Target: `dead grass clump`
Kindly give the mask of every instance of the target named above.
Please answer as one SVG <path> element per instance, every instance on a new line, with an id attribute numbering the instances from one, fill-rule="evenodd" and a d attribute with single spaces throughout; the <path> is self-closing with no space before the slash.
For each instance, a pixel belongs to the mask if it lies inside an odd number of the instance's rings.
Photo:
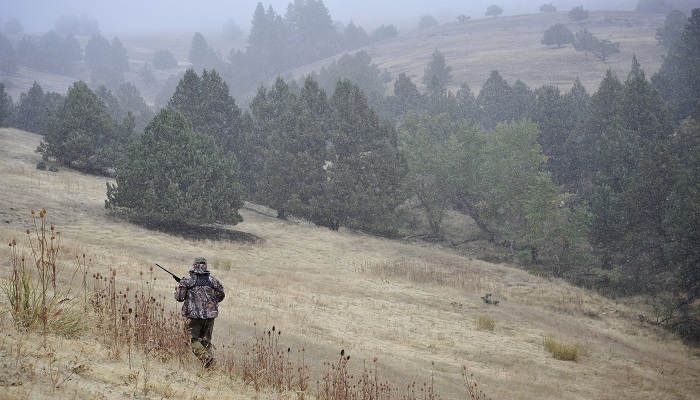
<path id="1" fill-rule="evenodd" d="M 476 322 L 476 326 L 478 330 L 484 330 L 493 331 L 495 327 L 495 321 L 491 316 L 487 315 L 481 315 L 477 318 Z"/>
<path id="2" fill-rule="evenodd" d="M 566 361 L 577 361 L 582 352 L 581 344 L 572 344 L 559 341 L 555 339 L 552 335 L 549 335 L 544 338 L 543 343 L 544 348 L 556 359 Z"/>
<path id="3" fill-rule="evenodd" d="M 464 382 L 465 386 L 467 389 L 470 400 L 486 400 L 488 399 L 483 391 L 479 388 L 477 383 L 474 379 L 474 375 L 468 373 L 466 365 L 463 365 L 461 372 Z"/>
<path id="4" fill-rule="evenodd" d="M 26 240 L 24 244 L 18 244 L 16 238 L 9 242 L 11 257 L 11 273 L 9 281 L 3 284 L 2 289 L 9 302 L 13 321 L 17 327 L 30 330 L 41 329 L 44 337 L 50 333 L 69 338 L 77 337 L 89 329 L 89 325 L 82 321 L 83 312 L 80 308 L 80 300 L 72 296 L 70 283 L 66 285 L 57 284 L 57 278 L 61 270 L 57 262 L 60 245 L 60 234 L 53 225 L 47 227 L 46 210 L 41 210 L 38 214 L 32 209 L 34 230 L 26 229 Z M 75 277 L 80 268 L 80 263 L 70 279 Z"/>

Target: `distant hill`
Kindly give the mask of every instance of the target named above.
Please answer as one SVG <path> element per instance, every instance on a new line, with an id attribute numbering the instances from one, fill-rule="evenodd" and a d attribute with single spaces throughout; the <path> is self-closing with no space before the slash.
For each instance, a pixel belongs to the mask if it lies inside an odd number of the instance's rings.
<path id="1" fill-rule="evenodd" d="M 656 43 L 655 30 L 664 24 L 665 14 L 645 14 L 622 11 L 590 11 L 590 19 L 579 22 L 569 22 L 568 12 L 547 13 L 469 20 L 462 24 L 456 21 L 428 29 L 402 32 L 399 37 L 374 44 L 358 50 L 365 50 L 380 69 L 386 69 L 394 79 L 401 73 L 407 73 L 422 91 L 421 77 L 432 54 L 436 48 L 444 55 L 447 63 L 452 68 L 453 80 L 450 90 L 455 91 L 465 82 L 474 93 L 478 92 L 492 70 L 498 70 L 501 76 L 511 84 L 519 79 L 533 89 L 549 83 L 567 90 L 578 76 L 590 94 L 596 90 L 606 71 L 610 69 L 623 79 L 629 71 L 634 54 L 649 77 L 660 67 L 665 49 Z M 128 53 L 131 69 L 124 77 L 136 84 L 145 100 L 152 104 L 168 77 L 188 68 L 188 53 L 193 35 L 174 37 L 158 35 L 142 36 L 119 36 Z M 562 48 L 549 47 L 540 44 L 544 31 L 555 23 L 563 23 L 575 32 L 587 27 L 597 38 L 620 42 L 620 53 L 613 55 L 604 63 L 592 56 L 575 51 L 570 44 Z M 59 76 L 21 67 L 16 75 L 0 75 L 0 78 L 15 101 L 37 81 L 45 91 L 65 92 L 73 81 L 80 79 L 90 81 L 88 72 L 80 69 L 72 76 Z M 178 59 L 179 67 L 169 70 L 154 70 L 156 82 L 146 83 L 139 78 L 138 71 L 146 62 L 152 63 L 153 54 L 160 49 L 168 49 Z M 288 72 L 285 76 L 297 77 L 327 65 L 338 55 Z M 223 42 L 217 37 L 207 37 L 208 42 L 224 56 L 233 48 L 243 49 L 243 45 Z M 394 85 L 390 81 L 386 92 L 391 93 Z"/>

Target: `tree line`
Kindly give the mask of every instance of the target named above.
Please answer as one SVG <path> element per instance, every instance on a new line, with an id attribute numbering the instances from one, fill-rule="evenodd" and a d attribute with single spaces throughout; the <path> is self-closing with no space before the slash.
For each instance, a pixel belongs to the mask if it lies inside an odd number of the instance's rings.
<path id="1" fill-rule="evenodd" d="M 394 82 L 394 94 L 372 101 L 358 83 L 338 79 L 330 92 L 313 76 L 289 82 L 279 77 L 271 87 L 261 86 L 245 111 L 236 104 L 227 83 L 216 70 L 187 70 L 167 104 L 142 130 L 136 128 L 134 114 L 114 111 L 128 103 L 105 88 L 94 92 L 83 82 L 76 82 L 65 96 L 42 92 L 37 84 L 15 106 L 0 84 L 0 126 L 12 121 L 33 121 L 44 137 L 38 150 L 46 160 L 87 171 L 105 173 L 115 169 L 116 184 L 108 184 L 106 207 L 132 218 L 153 221 L 176 227 L 184 223 L 238 223 L 243 199 L 270 206 L 282 218 L 299 217 L 332 229 L 343 227 L 386 236 L 399 236 L 415 211 L 420 209 L 430 229 L 425 235 L 434 241 L 443 239 L 446 214 L 453 209 L 471 217 L 485 239 L 508 247 L 517 262 L 614 294 L 652 293 L 661 308 L 656 322 L 674 329 L 695 342 L 700 334 L 697 301 L 700 297 L 700 174 L 700 82 L 695 69 L 700 61 L 700 9 L 694 9 L 678 39 L 671 42 L 660 70 L 649 79 L 635 58 L 623 80 L 609 71 L 591 96 L 577 80 L 565 94 L 552 85 L 532 90 L 520 80 L 511 85 L 494 70 L 476 96 L 463 84 L 455 94 L 445 88 L 452 77 L 444 56 L 436 49 L 424 72 L 425 91 L 421 93 L 409 77 L 401 74 Z M 356 64 L 380 74 L 365 56 Z"/>

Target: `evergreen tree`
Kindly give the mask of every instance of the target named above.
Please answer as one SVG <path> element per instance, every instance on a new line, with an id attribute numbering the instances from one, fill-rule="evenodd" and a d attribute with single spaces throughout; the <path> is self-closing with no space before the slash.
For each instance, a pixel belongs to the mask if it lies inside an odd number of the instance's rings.
<path id="1" fill-rule="evenodd" d="M 667 16 L 662 27 L 658 28 L 655 35 L 658 43 L 668 48 L 680 38 L 683 32 L 688 19 L 687 15 L 681 11 L 677 10 L 672 10 Z"/>
<path id="2" fill-rule="evenodd" d="M 259 185 L 261 196 L 267 205 L 277 210 L 279 218 L 285 219 L 288 214 L 313 220 L 316 211 L 316 204 L 323 198 L 323 185 L 326 179 L 324 167 L 326 159 L 326 139 L 325 134 L 328 129 L 329 108 L 325 93 L 313 78 L 307 78 L 298 96 L 291 91 L 288 85 L 279 78 L 269 94 L 276 106 L 275 119 L 271 122 L 275 128 L 269 135 L 269 140 L 261 179 Z"/>
<path id="3" fill-rule="evenodd" d="M 178 85 L 167 107 L 180 111 L 191 123 L 194 129 L 201 133 L 212 136 L 216 142 L 226 153 L 233 152 L 238 158 L 240 149 L 239 142 L 241 138 L 241 111 L 230 94 L 227 84 L 215 70 L 208 71 L 204 69 L 201 78 L 192 69 L 188 69 Z"/>
<path id="4" fill-rule="evenodd" d="M 406 172 L 405 162 L 398 152 L 396 130 L 390 125 L 380 122 L 378 116 L 369 106 L 366 98 L 359 88 L 346 79 L 339 82 L 330 100 L 332 111 L 331 141 L 333 145 L 333 156 L 328 170 L 329 178 L 325 191 L 326 197 L 323 203 L 327 208 L 321 218 L 336 230 L 340 225 L 371 232 L 389 234 L 396 227 L 395 208 L 404 201 L 403 185 Z"/>
<path id="5" fill-rule="evenodd" d="M 238 167 L 234 158 L 223 155 L 211 137 L 197 133 L 179 112 L 169 109 L 162 109 L 145 130 L 144 134 L 135 138 L 129 146 L 128 157 L 117 168 L 116 185 L 107 184 L 106 208 L 116 210 L 126 210 L 137 219 L 180 230 L 185 224 L 221 223 L 234 225 L 243 220 L 238 211 L 243 205 L 238 174 Z"/>
<path id="6" fill-rule="evenodd" d="M 425 69 L 422 81 L 426 86 L 428 94 L 441 94 L 447 92 L 447 86 L 453 79 L 451 75 L 452 68 L 446 64 L 444 55 L 440 51 L 436 49 L 432 55 Z"/>
<path id="7" fill-rule="evenodd" d="M 502 78 L 498 72 L 493 70 L 485 83 L 476 99 L 476 103 L 479 109 L 479 123 L 485 129 L 490 129 L 496 126 L 497 122 L 506 122 L 510 121 L 512 115 L 511 111 L 512 109 L 511 102 L 513 90 L 509 84 Z"/>
<path id="8" fill-rule="evenodd" d="M 676 124 L 686 118 L 700 103 L 700 74 L 698 74 L 697 67 L 700 63 L 700 7 L 692 10 L 691 15 L 679 39 L 670 44 L 667 55 L 663 59 L 662 65 L 652 79 L 654 85 L 664 98 L 672 107 Z"/>
<path id="9" fill-rule="evenodd" d="M 8 38 L 4 34 L 0 33 L 0 72 L 7 74 L 15 74 L 18 70 L 18 59 L 14 48 L 12 44 Z"/>
<path id="10" fill-rule="evenodd" d="M 4 83 L 0 82 L 0 127 L 6 127 L 10 121 L 12 115 L 13 103 L 11 98 L 9 94 L 5 91 L 5 87 Z"/>
<path id="11" fill-rule="evenodd" d="M 36 133 L 40 132 L 42 122 L 42 118 L 46 111 L 46 101 L 44 92 L 41 86 L 35 81 L 28 91 L 21 93 L 17 107 L 16 113 L 13 119 L 13 126 L 23 130 Z"/>
<path id="12" fill-rule="evenodd" d="M 665 250 L 671 269 L 671 283 L 669 290 L 674 294 L 670 314 L 678 317 L 668 320 L 668 325 L 681 334 L 683 338 L 694 343 L 700 342 L 699 318 L 692 306 L 700 297 L 700 179 L 700 124 L 698 118 L 687 118 L 679 128 L 672 144 L 674 152 L 677 156 L 678 167 L 673 188 L 668 197 L 664 214 Z"/>
<path id="13" fill-rule="evenodd" d="M 135 128 L 137 132 L 142 132 L 155 115 L 150 106 L 145 102 L 138 89 L 133 83 L 128 82 L 121 85 L 114 94 L 118 101 L 121 108 L 125 110 L 133 116 L 135 124 Z"/>
<path id="14" fill-rule="evenodd" d="M 105 105 L 83 81 L 78 81 L 71 86 L 62 102 L 47 117 L 44 121 L 41 131 L 44 137 L 37 150 L 45 160 L 53 156 L 60 164 L 89 172 L 101 173 L 114 164 L 124 150 L 126 138 L 120 137 L 116 123 L 109 114 Z"/>
<path id="15" fill-rule="evenodd" d="M 154 68 L 161 69 L 168 69 L 177 67 L 178 63 L 174 56 L 170 51 L 163 49 L 157 51 L 154 55 L 152 62 Z"/>
<path id="16" fill-rule="evenodd" d="M 464 120 L 472 122 L 477 122 L 479 115 L 479 110 L 476 102 L 476 98 L 474 94 L 471 90 L 468 84 L 464 83 L 456 93 L 456 98 L 459 116 L 459 120 Z"/>
<path id="17" fill-rule="evenodd" d="M 540 133 L 538 142 L 542 148 L 543 153 L 547 156 L 548 162 L 548 169 L 552 174 L 554 182 L 561 182 L 561 176 L 565 174 L 566 166 L 565 145 L 569 134 L 575 126 L 571 109 L 561 94 L 558 87 L 551 85 L 545 85 L 535 91 L 536 98 L 535 107 L 532 114 L 533 122 L 537 123 L 540 128 Z"/>
<path id="18" fill-rule="evenodd" d="M 405 73 L 400 73 L 394 84 L 394 93 L 387 98 L 388 109 L 391 116 L 397 119 L 403 115 L 413 111 L 418 112 L 424 109 L 424 101 L 417 87 Z"/>
<path id="19" fill-rule="evenodd" d="M 189 60 L 192 64 L 192 68 L 196 70 L 207 68 L 214 69 L 222 65 L 221 58 L 213 48 L 208 43 L 202 33 L 196 32 L 193 36 L 189 53 Z"/>
<path id="20" fill-rule="evenodd" d="M 347 26 L 343 35 L 344 49 L 351 50 L 359 48 L 367 45 L 370 43 L 370 39 L 364 28 L 355 26 L 355 24 L 351 21 Z"/>
<path id="21" fill-rule="evenodd" d="M 334 54 L 339 50 L 340 38 L 329 12 L 322 0 L 295 0 L 288 4 L 284 19 L 288 34 L 288 45 L 295 50 L 290 54 L 292 65 L 301 65 L 313 61 L 319 60 Z"/>

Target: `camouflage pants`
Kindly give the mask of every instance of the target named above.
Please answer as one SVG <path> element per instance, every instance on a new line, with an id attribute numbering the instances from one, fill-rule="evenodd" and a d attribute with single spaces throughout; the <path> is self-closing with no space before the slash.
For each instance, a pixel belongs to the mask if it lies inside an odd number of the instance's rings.
<path id="1" fill-rule="evenodd" d="M 186 328 L 190 335 L 191 339 L 191 347 L 196 357 L 206 364 L 211 362 L 212 358 L 210 349 L 214 322 L 214 318 L 209 319 L 187 319 Z"/>

